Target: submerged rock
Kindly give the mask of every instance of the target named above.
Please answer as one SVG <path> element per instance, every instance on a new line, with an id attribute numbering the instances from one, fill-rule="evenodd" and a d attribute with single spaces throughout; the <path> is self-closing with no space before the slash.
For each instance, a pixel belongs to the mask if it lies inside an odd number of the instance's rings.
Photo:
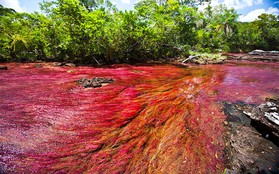
<path id="1" fill-rule="evenodd" d="M 114 80 L 109 78 L 97 77 L 95 77 L 91 79 L 83 78 L 79 79 L 77 82 L 77 83 L 82 85 L 82 86 L 86 88 L 93 87 L 93 88 L 100 87 L 106 84 L 114 82 Z"/>
<path id="2" fill-rule="evenodd" d="M 0 66 L 0 70 L 7 70 L 9 68 L 7 66 L 1 65 Z"/>

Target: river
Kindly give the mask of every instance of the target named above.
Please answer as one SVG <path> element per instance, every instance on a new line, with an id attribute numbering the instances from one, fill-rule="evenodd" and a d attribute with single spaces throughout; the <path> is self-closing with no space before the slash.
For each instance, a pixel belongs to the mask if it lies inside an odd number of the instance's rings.
<path id="1" fill-rule="evenodd" d="M 0 70 L 0 173 L 135 173 L 223 173 L 225 166 L 225 160 L 224 123 L 225 119 L 222 102 L 227 101 L 242 101 L 247 103 L 256 104 L 264 101 L 267 96 L 279 96 L 279 63 L 232 62 L 226 64 L 183 67 L 179 67 L 171 65 L 156 65 L 142 66 L 116 65 L 104 68 L 82 67 L 56 67 L 49 63 L 7 63 L 8 70 Z M 88 78 L 99 77 L 113 78 L 114 82 L 99 88 L 84 88 L 75 82 L 84 77 Z"/>

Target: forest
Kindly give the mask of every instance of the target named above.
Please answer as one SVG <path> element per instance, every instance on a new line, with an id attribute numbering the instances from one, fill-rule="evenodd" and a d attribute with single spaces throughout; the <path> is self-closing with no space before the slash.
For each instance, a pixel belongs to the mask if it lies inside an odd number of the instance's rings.
<path id="1" fill-rule="evenodd" d="M 45 1 L 40 4 L 42 13 L 37 12 L 31 13 L 19 13 L 12 9 L 0 6 L 0 62 L 25 62 L 46 61 L 60 61 L 87 64 L 106 64 L 143 62 L 149 60 L 167 59 L 177 57 L 186 57 L 190 51 L 212 53 L 223 52 L 247 52 L 255 49 L 272 50 L 279 50 L 279 27 L 278 16 L 267 14 L 260 15 L 257 20 L 250 22 L 241 22 L 237 21 L 239 14 L 233 9 L 229 9 L 222 5 L 215 7 L 209 6 L 202 11 L 198 9 L 198 5 L 204 1 L 183 0 L 185 1 L 177 0 L 159 1 L 153 0 L 143 0 L 135 4 L 134 10 L 126 11 L 119 10 L 108 0 L 58 0 L 50 2 Z"/>

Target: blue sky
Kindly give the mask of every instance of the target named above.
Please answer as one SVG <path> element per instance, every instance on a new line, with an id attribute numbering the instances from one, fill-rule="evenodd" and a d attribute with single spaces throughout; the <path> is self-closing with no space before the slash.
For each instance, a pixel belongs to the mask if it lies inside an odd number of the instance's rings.
<path id="1" fill-rule="evenodd" d="M 227 7 L 232 8 L 232 7 L 236 9 L 239 14 L 240 14 L 239 21 L 252 21 L 256 19 L 258 15 L 262 14 L 263 13 L 268 13 L 272 14 L 279 15 L 279 0 L 211 0 L 211 5 L 225 4 Z M 43 0 L 0 0 L 0 4 L 6 7 L 12 8 L 19 12 L 29 12 L 40 11 L 39 4 L 41 2 L 43 2 Z M 119 9 L 124 10 L 124 9 L 128 10 L 133 9 L 134 4 L 139 0 L 111 0 L 118 8 Z"/>

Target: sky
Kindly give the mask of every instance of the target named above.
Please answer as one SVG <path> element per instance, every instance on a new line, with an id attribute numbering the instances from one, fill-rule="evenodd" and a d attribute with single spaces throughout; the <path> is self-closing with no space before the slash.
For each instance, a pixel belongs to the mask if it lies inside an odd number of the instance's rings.
<path id="1" fill-rule="evenodd" d="M 243 22 L 247 22 L 255 20 L 260 14 L 265 13 L 279 15 L 279 0 L 211 0 L 211 5 L 214 6 L 221 4 L 225 4 L 228 8 L 235 8 L 240 16 L 239 16 L 238 20 Z M 40 11 L 39 3 L 43 2 L 43 0 L 0 0 L 0 4 L 4 6 L 5 7 L 12 8 L 19 12 L 27 12 L 32 13 L 35 11 L 41 12 Z M 116 5 L 118 9 L 123 10 L 129 10 L 133 9 L 134 4 L 140 0 L 111 0 L 112 3 Z"/>

